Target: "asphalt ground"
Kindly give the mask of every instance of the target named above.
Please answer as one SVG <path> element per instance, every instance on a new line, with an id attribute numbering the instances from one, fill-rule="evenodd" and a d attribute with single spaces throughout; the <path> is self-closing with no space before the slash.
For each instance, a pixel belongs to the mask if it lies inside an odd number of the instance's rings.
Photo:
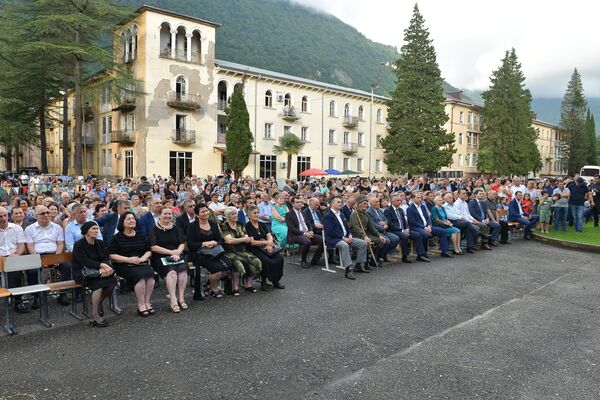
<path id="1" fill-rule="evenodd" d="M 551 247 L 542 243 L 517 241 L 513 244 L 450 260 L 434 257 L 432 263 L 392 264 L 370 274 L 359 274 L 356 281 L 345 280 L 342 273 L 330 274 L 315 268 L 308 270 L 286 264 L 285 289 L 195 303 L 181 314 L 169 313 L 163 287 L 155 291 L 154 304 L 158 314 L 147 319 L 136 316 L 132 293 L 119 296 L 125 312 L 120 316 L 109 315 L 110 328 L 98 329 L 68 317 L 68 309 L 51 304 L 51 318 L 57 325 L 50 329 L 39 326 L 32 314 L 17 317 L 18 336 L 0 335 L 0 399 L 369 399 L 600 399 L 600 265 L 598 255 Z"/>

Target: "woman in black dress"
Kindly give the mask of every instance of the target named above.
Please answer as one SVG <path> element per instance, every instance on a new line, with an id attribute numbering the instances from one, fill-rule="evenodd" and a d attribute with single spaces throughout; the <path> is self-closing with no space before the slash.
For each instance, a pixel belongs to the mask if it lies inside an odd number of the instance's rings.
<path id="1" fill-rule="evenodd" d="M 197 268 L 194 284 L 194 300 L 203 301 L 200 274 L 200 267 L 203 267 L 209 271 L 209 278 L 210 294 L 215 298 L 222 298 L 223 296 L 218 285 L 219 280 L 226 278 L 229 271 L 233 271 L 233 263 L 222 253 L 217 256 L 205 255 L 201 254 L 202 249 L 212 249 L 223 244 L 223 239 L 216 223 L 209 221 L 209 210 L 206 204 L 200 203 L 195 206 L 195 212 L 198 220 L 188 226 L 187 240 L 187 244 L 191 260 Z M 232 276 L 239 281 L 239 273 L 235 272 Z"/>
<path id="2" fill-rule="evenodd" d="M 153 291 L 155 282 L 154 277 L 154 272 L 147 262 L 151 256 L 150 247 L 148 241 L 143 234 L 136 232 L 137 220 L 133 212 L 128 211 L 120 216 L 117 228 L 118 232 L 113 238 L 108 249 L 110 258 L 118 275 L 126 280 L 134 289 L 136 296 L 138 307 L 138 315 L 146 317 L 155 313 L 155 311 L 150 303 L 150 299 Z"/>
<path id="3" fill-rule="evenodd" d="M 103 309 L 102 304 L 105 299 L 110 296 L 116 285 L 116 280 L 113 275 L 114 273 L 105 254 L 103 242 L 97 239 L 99 231 L 98 224 L 94 221 L 87 221 L 81 228 L 81 232 L 84 237 L 76 242 L 73 247 L 72 258 L 72 272 L 75 281 L 92 291 L 91 298 L 92 304 L 90 324 L 97 327 L 104 327 L 108 326 L 108 322 L 103 319 Z M 100 276 L 93 278 L 83 278 L 82 273 L 83 267 L 99 270 Z"/>
<path id="4" fill-rule="evenodd" d="M 187 262 L 183 256 L 185 245 L 185 239 L 182 232 L 177 228 L 173 222 L 173 213 L 170 207 L 164 206 L 159 210 L 159 221 L 151 230 L 149 234 L 149 240 L 152 252 L 151 263 L 152 267 L 165 281 L 170 300 L 170 307 L 173 312 L 177 313 L 188 308 L 184 300 L 184 295 L 187 282 Z"/>
<path id="5" fill-rule="evenodd" d="M 269 233 L 265 231 L 265 229 L 259 221 L 259 210 L 255 205 L 248 207 L 248 215 L 249 221 L 246 225 L 246 231 L 251 240 L 249 249 L 262 263 L 262 274 L 261 289 L 266 290 L 266 281 L 267 277 L 273 283 L 273 287 L 277 289 L 284 289 L 285 285 L 279 282 L 283 275 L 284 260 L 280 252 L 273 252 L 274 246 L 273 236 Z"/>

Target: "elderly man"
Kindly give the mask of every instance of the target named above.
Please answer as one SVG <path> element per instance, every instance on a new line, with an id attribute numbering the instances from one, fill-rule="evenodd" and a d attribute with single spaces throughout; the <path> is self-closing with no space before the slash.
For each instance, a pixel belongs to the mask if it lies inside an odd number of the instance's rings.
<path id="1" fill-rule="evenodd" d="M 272 205 L 270 201 L 270 196 L 266 193 L 261 193 L 261 200 L 258 206 L 259 212 L 259 221 L 268 233 L 272 232 L 271 231 L 271 225 L 270 218 L 272 214 Z"/>
<path id="2" fill-rule="evenodd" d="M 476 199 L 469 202 L 468 205 L 469 212 L 478 226 L 487 225 L 487 230 L 489 233 L 488 245 L 492 246 L 498 246 L 496 242 L 497 242 L 501 227 L 497 222 L 490 220 L 488 212 L 488 204 L 486 200 L 486 192 L 482 189 L 475 189 L 474 194 L 475 192 Z M 480 230 L 484 232 L 484 229 Z"/>
<path id="3" fill-rule="evenodd" d="M 508 222 L 517 222 L 521 223 L 524 227 L 524 239 L 528 241 L 531 237 L 531 229 L 535 226 L 539 219 L 538 215 L 530 215 L 524 212 L 521 205 L 521 202 L 523 198 L 523 193 L 520 191 L 515 192 L 515 197 L 509 204 L 509 209 Z"/>
<path id="4" fill-rule="evenodd" d="M 391 196 L 391 205 L 383 212 L 388 221 L 388 231 L 399 238 L 402 251 L 402 263 L 412 263 L 409 257 L 410 252 L 409 243 L 409 238 L 412 238 L 416 248 L 417 254 L 425 254 L 421 237 L 417 232 L 411 232 L 403 209 L 401 205 L 405 193 L 396 193 Z"/>
<path id="5" fill-rule="evenodd" d="M 158 221 L 159 217 L 159 213 L 161 208 L 163 204 L 161 200 L 157 198 L 152 198 L 149 202 L 149 206 L 150 210 L 146 213 L 141 216 L 139 222 L 139 227 L 136 227 L 136 230 L 138 230 L 147 238 L 149 238 L 150 231 L 151 231 Z"/>
<path id="6" fill-rule="evenodd" d="M 302 211 L 303 201 L 299 198 L 295 198 L 292 209 L 285 214 L 285 221 L 288 228 L 287 236 L 286 240 L 288 244 L 299 244 L 301 247 L 301 268 L 311 268 L 307 263 L 307 257 L 311 245 L 316 245 L 317 247 L 311 261 L 312 266 L 318 265 L 319 261 L 324 250 L 323 246 L 322 237 L 310 230 Z"/>
<path id="7" fill-rule="evenodd" d="M 521 179 L 518 177 L 514 177 L 512 182 L 512 186 L 510 188 L 511 194 L 513 198 L 514 198 L 517 191 L 520 191 L 521 193 L 525 193 L 527 189 L 521 182 Z"/>
<path id="8" fill-rule="evenodd" d="M 343 214 L 347 221 L 350 221 L 350 218 L 356 204 L 356 197 L 353 193 L 347 196 L 346 204 L 341 208 L 342 215 Z"/>
<path id="9" fill-rule="evenodd" d="M 449 246 L 445 230 L 441 228 L 432 226 L 430 215 L 426 207 L 422 201 L 423 197 L 421 192 L 414 192 L 411 197 L 412 203 L 407 210 L 407 217 L 410 229 L 420 235 L 423 245 L 424 253 L 418 254 L 417 260 L 425 262 L 430 262 L 430 261 L 427 255 L 429 240 L 431 236 L 438 236 L 440 241 L 441 257 L 454 258 L 454 256 L 449 253 Z"/>
<path id="10" fill-rule="evenodd" d="M 87 222 L 87 218 L 85 206 L 81 204 L 77 203 L 72 208 L 72 212 L 73 220 L 67 226 L 65 230 L 65 243 L 67 252 L 72 252 L 74 244 L 84 236 L 81 233 L 81 227 Z M 97 240 L 103 240 L 101 233 L 99 231 Z"/>
<path id="11" fill-rule="evenodd" d="M 477 238 L 480 233 L 478 226 L 472 224 L 464 218 L 460 210 L 456 207 L 453 193 L 446 193 L 444 196 L 444 203 L 443 207 L 447 217 L 454 226 L 461 230 L 461 235 L 466 239 L 467 245 L 467 253 L 474 253 Z"/>
<path id="12" fill-rule="evenodd" d="M 563 232 L 566 232 L 567 217 L 569 205 L 569 199 L 571 195 L 569 188 L 565 187 L 565 182 L 561 177 L 558 181 L 558 186 L 552 193 L 553 196 L 558 194 L 558 199 L 554 202 L 553 207 L 553 226 L 555 231 L 558 231 L 559 225 L 561 226 Z"/>
<path id="13" fill-rule="evenodd" d="M 42 205 L 35 207 L 35 214 L 38 221 L 28 227 L 24 230 L 26 246 L 29 254 L 59 254 L 63 253 L 65 244 L 64 232 L 60 226 L 50 221 L 49 211 L 47 207 Z M 71 267 L 70 263 L 64 263 L 59 265 L 60 281 L 66 281 L 71 279 Z M 28 283 L 31 285 L 39 283 L 37 273 L 33 274 L 28 274 Z M 63 292 L 57 299 L 58 303 L 62 305 L 68 305 L 70 304 L 66 296 Z"/>
<path id="14" fill-rule="evenodd" d="M 487 212 L 489 220 L 499 224 L 500 228 L 500 243 L 505 244 L 509 244 L 512 243 L 508 241 L 509 227 L 507 221 L 500 219 L 498 213 L 498 203 L 497 201 L 498 195 L 497 191 L 489 190 L 487 194 Z"/>
<path id="15" fill-rule="evenodd" d="M 491 250 L 490 244 L 483 242 L 490 239 L 489 233 L 490 231 L 488 225 L 474 218 L 471 214 L 469 210 L 469 206 L 467 202 L 468 198 L 467 192 L 463 189 L 458 191 L 458 198 L 454 204 L 459 211 L 464 220 L 475 226 L 479 227 L 479 234 L 482 238 L 481 248 L 487 250 Z"/>
<path id="16" fill-rule="evenodd" d="M 323 227 L 322 223 L 324 215 L 320 207 L 320 200 L 314 197 L 309 199 L 308 206 L 304 211 L 305 219 L 308 225 L 310 230 L 314 231 L 316 234 L 321 235 Z"/>
<path id="17" fill-rule="evenodd" d="M 391 254 L 396 248 L 400 240 L 400 238 L 395 234 L 389 231 L 389 224 L 388 219 L 385 215 L 384 211 L 381 210 L 380 205 L 380 200 L 373 194 L 369 199 L 369 207 L 366 211 L 367 214 L 380 234 L 386 238 L 386 242 L 378 258 L 380 258 L 385 262 L 389 262 L 388 258 L 388 254 Z"/>
<path id="18" fill-rule="evenodd" d="M 373 246 L 372 249 L 375 256 L 376 260 L 372 260 L 375 265 L 383 252 L 387 239 L 385 236 L 381 235 L 371 220 L 366 213 L 368 206 L 368 200 L 366 196 L 361 195 L 356 198 L 356 205 L 355 209 L 351 215 L 350 222 L 350 226 L 354 237 L 362 238 L 368 245 Z M 365 269 L 369 270 L 368 265 Z"/>
<path id="19" fill-rule="evenodd" d="M 176 218 L 175 224 L 185 239 L 187 236 L 188 226 L 196 221 L 196 217 L 194 209 L 196 204 L 193 200 L 189 199 L 183 201 L 182 208 L 182 214 Z"/>
<path id="20" fill-rule="evenodd" d="M 26 248 L 25 243 L 25 238 L 23 230 L 21 227 L 13 223 L 8 223 L 8 212 L 6 208 L 0 206 L 0 256 L 3 257 L 18 256 L 24 253 Z M 10 272 L 7 277 L 8 278 L 7 287 L 12 288 L 21 286 L 22 272 Z M 15 310 L 20 313 L 25 313 L 30 312 L 28 308 L 22 301 L 20 296 L 15 296 Z"/>

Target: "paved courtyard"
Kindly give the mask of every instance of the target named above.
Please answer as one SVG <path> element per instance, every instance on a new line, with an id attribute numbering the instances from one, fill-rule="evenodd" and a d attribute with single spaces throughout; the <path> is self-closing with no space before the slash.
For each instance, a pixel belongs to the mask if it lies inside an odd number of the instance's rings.
<path id="1" fill-rule="evenodd" d="M 33 322 L 33 316 L 18 316 L 19 335 L 11 337 L 0 333 L 0 399 L 85 399 L 89 398 L 174 399 L 600 399 L 600 263 L 597 255 L 555 248 L 540 243 L 521 241 L 489 251 L 450 260 L 434 257 L 431 264 L 391 265 L 351 282 L 336 274 L 286 265 L 285 290 L 207 300 L 178 315 L 168 312 L 163 287 L 155 292 L 154 304 L 159 308 L 157 315 L 145 319 L 135 316 L 132 294 L 119 297 L 126 308 L 122 316 L 109 316 L 110 328 L 94 329 L 67 316 L 68 309 L 52 305 L 51 316 L 57 327 L 48 330 Z"/>

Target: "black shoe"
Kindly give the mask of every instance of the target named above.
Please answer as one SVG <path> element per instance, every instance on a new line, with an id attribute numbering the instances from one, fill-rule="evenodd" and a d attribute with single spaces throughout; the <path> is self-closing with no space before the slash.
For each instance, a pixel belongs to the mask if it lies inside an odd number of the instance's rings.
<path id="1" fill-rule="evenodd" d="M 500 243 L 503 244 L 511 244 L 513 243 L 507 240 L 503 241 L 501 239 Z"/>
<path id="2" fill-rule="evenodd" d="M 481 249 L 488 250 L 492 250 L 492 248 L 487 244 L 482 244 L 481 247 Z"/>
<path id="3" fill-rule="evenodd" d="M 306 269 L 310 269 L 312 267 L 305 261 L 301 261 L 300 265 L 301 267 Z"/>
<path id="4" fill-rule="evenodd" d="M 70 305 L 70 302 L 67 297 L 66 294 L 63 293 L 59 295 L 57 299 L 57 303 L 63 306 L 67 306 Z"/>
<path id="5" fill-rule="evenodd" d="M 371 272 L 372 271 L 371 267 L 372 266 L 368 264 L 370 263 L 365 263 L 363 264 L 362 264 L 364 269 L 365 269 L 367 273 Z M 377 264 L 374 264 L 375 267 L 377 267 Z"/>
<path id="6" fill-rule="evenodd" d="M 418 261 L 427 262 L 431 262 L 427 256 L 418 256 L 417 259 Z"/>
<path id="7" fill-rule="evenodd" d="M 266 280 L 267 279 L 263 279 L 261 282 L 261 291 L 266 291 L 268 290 L 268 286 Z M 275 285 L 272 286 L 275 287 Z"/>
<path id="8" fill-rule="evenodd" d="M 353 275 L 350 267 L 346 267 L 345 272 L 345 278 L 351 280 L 355 280 L 355 276 Z"/>
<path id="9" fill-rule="evenodd" d="M 274 282 L 273 284 L 273 288 L 276 289 L 285 289 L 285 285 L 279 282 Z"/>
<path id="10" fill-rule="evenodd" d="M 313 260 L 310 265 L 313 266 L 325 266 L 325 264 L 324 260 Z"/>
<path id="11" fill-rule="evenodd" d="M 452 254 L 457 255 L 464 255 L 464 253 L 462 251 L 458 252 L 453 250 L 452 253 Z"/>
<path id="12" fill-rule="evenodd" d="M 441 255 L 441 257 L 451 258 L 455 258 L 454 255 L 453 255 L 449 252 L 442 252 Z"/>
<path id="13" fill-rule="evenodd" d="M 474 254 L 475 251 L 474 248 L 467 248 L 466 251 L 467 253 Z"/>
<path id="14" fill-rule="evenodd" d="M 14 308 L 16 312 L 24 314 L 25 313 L 29 313 L 30 311 L 28 307 L 24 303 L 20 302 L 14 305 Z"/>
<path id="15" fill-rule="evenodd" d="M 354 272 L 366 273 L 370 273 L 371 271 L 372 270 L 368 267 L 367 263 L 356 263 L 355 267 L 354 268 Z"/>
<path id="16" fill-rule="evenodd" d="M 108 327 L 109 324 L 108 323 L 106 320 L 102 320 L 99 322 L 98 322 L 94 320 L 90 320 L 90 325 L 94 327 L 98 327 L 101 328 Z"/>
<path id="17" fill-rule="evenodd" d="M 40 301 L 38 296 L 35 296 L 33 299 L 31 307 L 33 309 L 39 309 L 40 307 Z"/>
<path id="18" fill-rule="evenodd" d="M 382 257 L 382 261 L 387 263 L 390 262 L 388 258 L 387 253 L 386 255 Z"/>
<path id="19" fill-rule="evenodd" d="M 410 263 L 414 262 L 409 258 L 407 257 L 403 257 L 401 261 L 402 261 L 402 263 Z"/>

